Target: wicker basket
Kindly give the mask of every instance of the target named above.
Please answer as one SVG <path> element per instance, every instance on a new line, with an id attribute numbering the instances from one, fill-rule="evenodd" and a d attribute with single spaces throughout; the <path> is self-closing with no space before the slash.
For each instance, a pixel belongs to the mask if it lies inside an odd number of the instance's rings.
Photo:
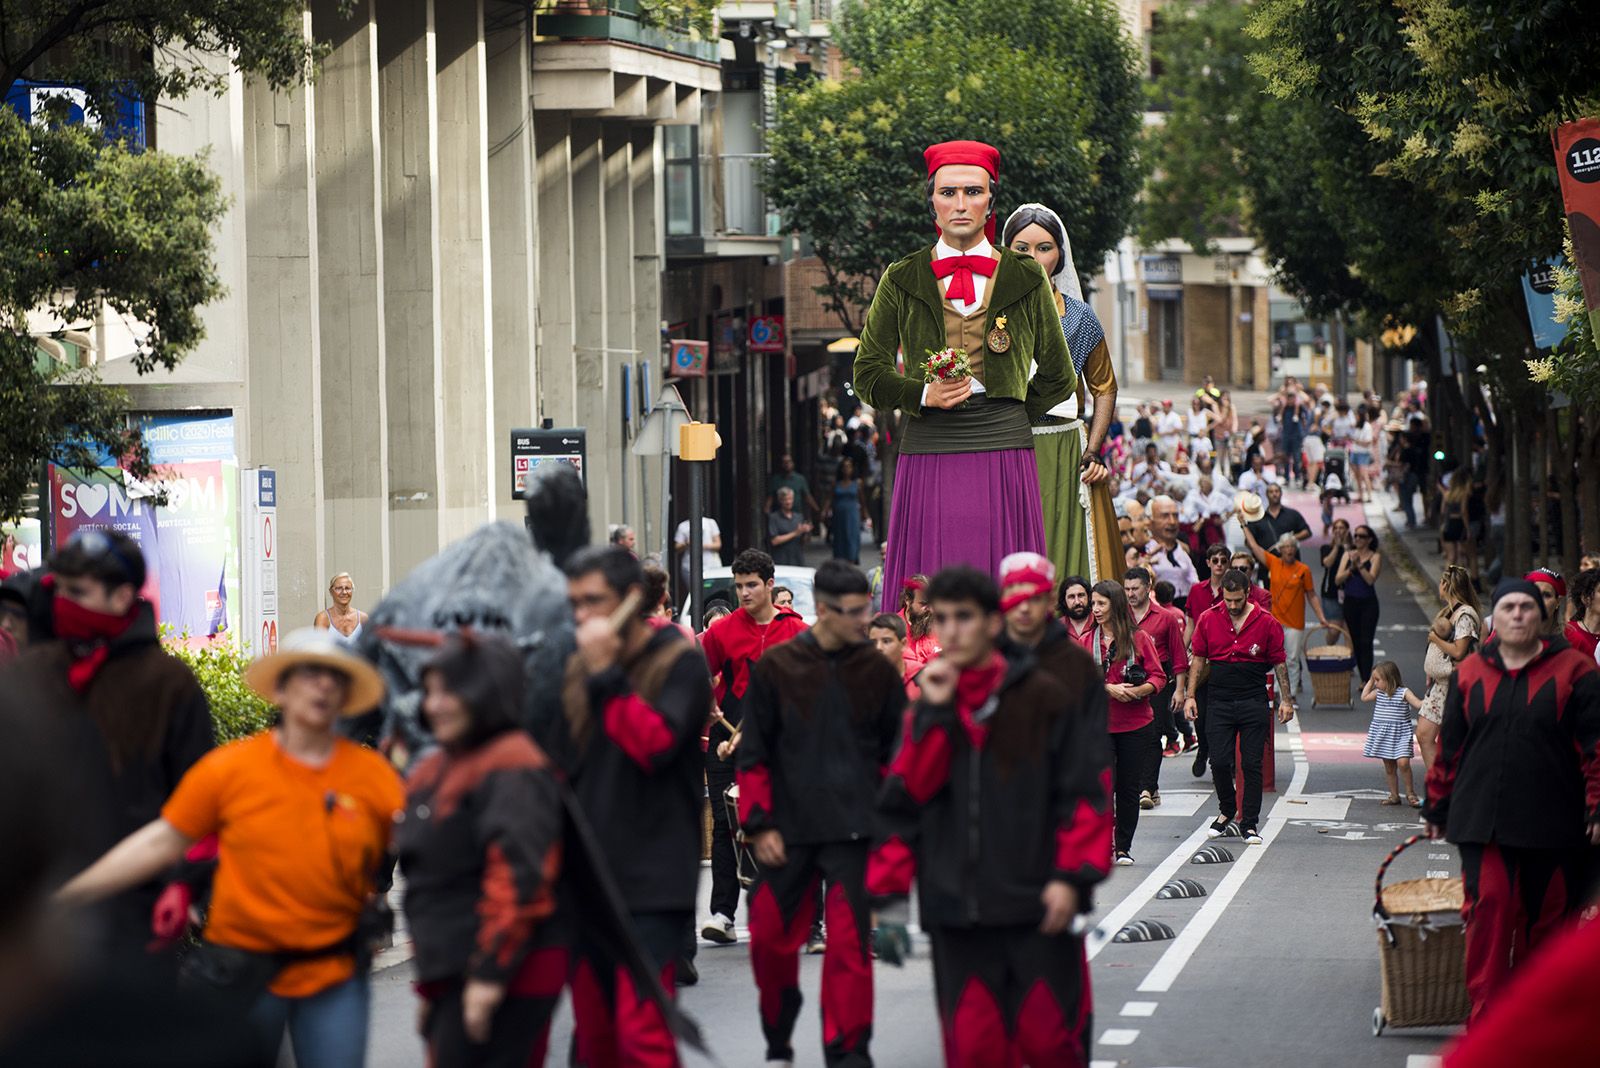
<path id="1" fill-rule="evenodd" d="M 1390 863 L 1403 851 L 1424 838 L 1414 835 L 1390 853 L 1378 870 L 1374 916 L 1378 926 L 1382 1002 L 1372 1017 L 1375 1036 L 1387 1026 L 1403 1028 L 1459 1025 L 1467 1019 L 1471 1008 L 1465 981 L 1465 929 L 1461 916 L 1464 894 L 1460 878 L 1418 878 L 1383 886 L 1383 877 Z"/>
<path id="2" fill-rule="evenodd" d="M 1334 635 L 1336 643 L 1306 648 L 1305 654 L 1314 692 L 1314 706 L 1334 706 L 1353 707 L 1351 688 L 1354 665 L 1353 652 L 1348 634 L 1339 627 L 1326 628 L 1326 633 Z"/>

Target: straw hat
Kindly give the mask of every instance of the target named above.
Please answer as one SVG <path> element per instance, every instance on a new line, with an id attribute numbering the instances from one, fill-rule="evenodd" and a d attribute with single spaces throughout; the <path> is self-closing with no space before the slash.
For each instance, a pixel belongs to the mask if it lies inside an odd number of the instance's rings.
<path id="1" fill-rule="evenodd" d="M 288 634 L 276 652 L 256 659 L 245 671 L 244 680 L 251 690 L 268 702 L 276 703 L 278 686 L 284 673 L 301 665 L 320 665 L 339 671 L 350 680 L 341 714 L 347 716 L 365 713 L 376 707 L 384 696 L 385 686 L 376 669 L 364 659 L 353 654 L 331 629 L 303 627 Z"/>
<path id="2" fill-rule="evenodd" d="M 1257 494 L 1250 492 L 1242 492 L 1235 497 L 1235 504 L 1245 522 L 1250 523 L 1255 522 L 1263 518 L 1265 510 L 1262 500 Z"/>

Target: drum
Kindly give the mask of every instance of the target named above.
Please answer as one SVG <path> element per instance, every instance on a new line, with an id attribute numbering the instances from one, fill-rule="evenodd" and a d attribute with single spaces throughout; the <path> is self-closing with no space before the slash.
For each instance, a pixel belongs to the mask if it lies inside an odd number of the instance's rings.
<path id="1" fill-rule="evenodd" d="M 747 889 L 754 885 L 758 871 L 757 863 L 746 842 L 744 834 L 740 826 L 740 819 L 738 810 L 739 788 L 736 782 L 724 791 L 723 799 L 735 855 L 737 878 L 741 885 Z"/>

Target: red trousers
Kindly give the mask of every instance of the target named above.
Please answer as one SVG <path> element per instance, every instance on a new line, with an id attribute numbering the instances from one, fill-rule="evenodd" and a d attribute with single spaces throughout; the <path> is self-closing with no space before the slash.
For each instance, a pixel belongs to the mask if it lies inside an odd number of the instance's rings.
<path id="1" fill-rule="evenodd" d="M 1590 860 L 1588 847 L 1565 849 L 1525 849 L 1494 844 L 1460 843 L 1465 895 L 1463 914 L 1466 925 L 1466 982 L 1472 1005 L 1471 1023 L 1476 1023 L 1515 967 L 1522 963 L 1531 951 L 1557 932 L 1581 908 L 1588 887 Z"/>
<path id="2" fill-rule="evenodd" d="M 799 955 L 814 921 L 816 888 L 825 880 L 824 913 L 826 948 L 822 964 L 821 1005 L 825 1064 L 832 1068 L 868 1068 L 872 1063 L 868 1052 L 873 1018 L 873 992 L 869 936 L 870 916 L 865 891 L 866 842 L 847 842 L 816 845 L 787 845 L 787 863 L 779 869 L 764 869 L 748 901 L 751 962 L 759 994 L 759 1010 L 769 1060 L 793 1060 L 792 1033 L 803 1000 L 799 988 Z"/>
<path id="3" fill-rule="evenodd" d="M 938 928 L 930 933 L 947 1068 L 1083 1068 L 1088 1064 L 1092 1003 L 1087 961 L 1081 939 L 1073 935 L 1044 936 L 1033 925 L 1012 927 Z"/>
<path id="4" fill-rule="evenodd" d="M 580 936 L 571 978 L 574 1031 L 573 1063 L 584 1068 L 677 1068 L 679 1061 L 675 1040 L 661 1011 L 637 989 L 631 974 L 607 952 Z M 662 986 L 670 997 L 674 992 L 673 973 L 683 932 L 692 920 L 685 912 L 636 914 L 632 918 L 638 942 L 659 970 Z"/>

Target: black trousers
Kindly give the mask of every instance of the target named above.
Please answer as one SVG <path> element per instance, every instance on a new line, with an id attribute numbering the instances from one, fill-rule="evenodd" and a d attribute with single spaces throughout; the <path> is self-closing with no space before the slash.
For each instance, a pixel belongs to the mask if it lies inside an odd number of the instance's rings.
<path id="1" fill-rule="evenodd" d="M 733 919 L 739 903 L 741 886 L 738 880 L 737 863 L 724 795 L 734 781 L 731 765 L 726 765 L 726 771 L 721 767 L 707 769 L 707 780 L 713 820 L 711 856 L 712 889 L 710 899 L 710 912 Z"/>
<path id="2" fill-rule="evenodd" d="M 1209 759 L 1209 744 L 1206 731 L 1207 715 L 1207 694 L 1208 688 L 1204 683 L 1195 688 L 1194 693 L 1196 704 L 1196 718 L 1191 725 L 1197 742 L 1197 753 L 1203 759 Z"/>
<path id="3" fill-rule="evenodd" d="M 1152 722 L 1134 730 L 1111 733 L 1114 804 L 1114 846 L 1117 851 L 1130 851 L 1140 812 L 1139 797 L 1151 775 L 1151 764 L 1159 767 L 1160 753 L 1156 721 Z"/>
<path id="4" fill-rule="evenodd" d="M 1088 968 L 1081 939 L 1071 934 L 1045 936 L 1033 925 L 999 927 L 929 929 L 937 999 L 943 1032 L 946 1068 L 983 1068 L 994 1065 L 1026 1065 L 1036 1068 L 1085 1065 L 1089 1059 L 1089 1037 L 1092 1030 Z"/>
<path id="5" fill-rule="evenodd" d="M 1157 750 L 1156 757 L 1149 764 L 1142 788 L 1154 792 L 1159 791 L 1159 778 L 1161 762 L 1161 741 L 1162 735 L 1170 741 L 1179 737 L 1172 702 L 1175 691 L 1175 681 L 1169 681 L 1163 689 L 1151 697 L 1150 702 L 1153 713 L 1152 725 L 1155 729 Z M 1176 715 L 1181 716 L 1181 710 Z"/>
<path id="6" fill-rule="evenodd" d="M 1272 728 L 1271 711 L 1264 694 L 1244 700 L 1210 699 L 1206 712 L 1210 762 L 1221 814 L 1231 819 L 1237 817 L 1241 825 L 1253 827 L 1258 825 L 1263 791 L 1262 768 L 1267 737 Z M 1243 775 L 1243 798 L 1237 797 L 1234 782 L 1236 739 L 1238 744 Z"/>
<path id="7" fill-rule="evenodd" d="M 1371 674 L 1374 661 L 1373 647 L 1380 610 L 1379 599 L 1374 596 L 1348 598 L 1343 602 L 1345 621 L 1350 631 L 1357 671 L 1363 686 Z"/>
<path id="8" fill-rule="evenodd" d="M 559 988 L 554 996 L 522 996 L 508 994 L 493 1015 L 488 1041 L 480 1045 L 467 1037 L 462 1011 L 463 982 L 457 981 L 450 984 L 430 1006 L 426 1027 L 425 1039 L 431 1068 L 527 1068 L 544 1065 L 546 1059 L 549 1024 L 559 998 Z"/>

